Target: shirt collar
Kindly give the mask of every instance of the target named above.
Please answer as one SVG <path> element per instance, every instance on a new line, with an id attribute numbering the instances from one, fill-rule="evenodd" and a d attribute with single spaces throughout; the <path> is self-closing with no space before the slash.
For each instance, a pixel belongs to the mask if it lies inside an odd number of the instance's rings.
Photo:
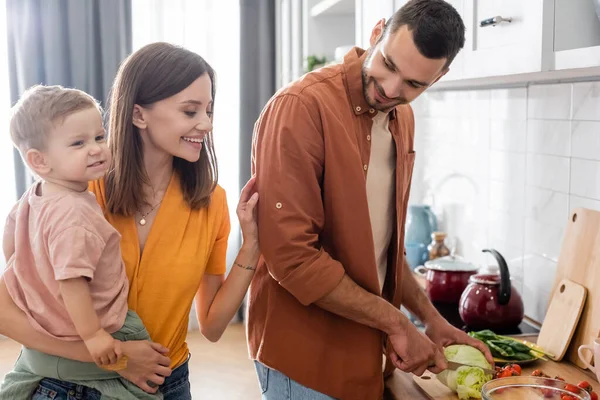
<path id="1" fill-rule="evenodd" d="M 350 101 L 355 115 L 361 115 L 366 113 L 371 117 L 377 115 L 377 110 L 375 110 L 368 105 L 364 97 L 363 90 L 362 67 L 368 52 L 358 47 L 354 47 L 345 55 L 343 63 L 346 89 L 349 95 Z M 390 120 L 396 119 L 396 107 L 389 112 Z"/>

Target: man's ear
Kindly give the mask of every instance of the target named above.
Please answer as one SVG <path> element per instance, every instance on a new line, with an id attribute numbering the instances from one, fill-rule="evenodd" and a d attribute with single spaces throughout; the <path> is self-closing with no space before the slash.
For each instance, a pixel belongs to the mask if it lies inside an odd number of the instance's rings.
<path id="1" fill-rule="evenodd" d="M 370 41 L 370 46 L 374 48 L 375 45 L 381 37 L 383 35 L 386 21 L 385 19 L 380 19 L 377 23 L 373 29 L 371 34 Z"/>
<path id="2" fill-rule="evenodd" d="M 144 108 L 139 105 L 135 104 L 133 110 L 132 120 L 134 125 L 140 129 L 146 129 L 147 125 L 146 117 Z"/>
<path id="3" fill-rule="evenodd" d="M 52 166 L 50 165 L 49 161 L 45 155 L 40 151 L 36 149 L 31 149 L 26 152 L 25 156 L 25 160 L 28 166 L 38 175 L 43 176 L 48 174 L 52 170 Z"/>

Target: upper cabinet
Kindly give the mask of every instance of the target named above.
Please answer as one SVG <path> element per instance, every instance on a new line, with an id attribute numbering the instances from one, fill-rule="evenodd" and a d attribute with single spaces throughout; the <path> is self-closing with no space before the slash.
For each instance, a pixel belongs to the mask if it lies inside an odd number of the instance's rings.
<path id="1" fill-rule="evenodd" d="M 300 77 L 308 71 L 328 63 L 339 61 L 348 50 L 355 45 L 355 38 L 357 30 L 355 23 L 356 0 L 275 0 L 276 28 L 276 55 L 277 87 L 280 87 Z"/>
<path id="2" fill-rule="evenodd" d="M 309 66 L 306 61 L 310 56 L 322 59 L 327 63 L 340 61 L 343 56 L 355 43 L 356 28 L 355 23 L 355 0 L 303 0 L 303 55 L 305 62 L 305 73 Z"/>
<path id="3" fill-rule="evenodd" d="M 548 29 L 552 26 L 554 16 L 550 1 L 542 0 L 504 0 L 500 1 L 478 0 L 462 0 L 463 18 L 466 28 L 466 41 L 464 51 L 463 78 L 472 78 L 538 72 L 549 69 L 551 60 L 544 48 L 551 49 L 552 30 Z"/>
<path id="4" fill-rule="evenodd" d="M 379 20 L 386 19 L 386 20 L 392 16 L 396 9 L 394 4 L 394 0 L 355 0 L 356 10 L 356 23 L 357 27 L 356 36 L 356 41 L 357 45 L 365 49 L 369 47 L 370 37 L 373 29 Z"/>
<path id="5" fill-rule="evenodd" d="M 554 7 L 555 22 L 553 28 L 553 39 L 554 69 L 561 70 L 576 68 L 600 67 L 600 21 L 598 13 L 600 12 L 600 0 L 554 0 Z"/>
<path id="6" fill-rule="evenodd" d="M 448 73 L 435 87 L 458 87 L 509 83 L 514 84 L 548 80 L 594 77 L 600 76 L 600 22 L 595 5 L 600 9 L 600 0 L 445 0 L 453 5 L 462 17 L 466 28 L 466 45 L 453 62 Z M 368 49 L 372 29 L 380 19 L 388 19 L 409 0 L 276 0 L 278 7 L 278 59 L 280 83 L 284 83 L 301 75 L 309 69 L 309 59 L 325 58 L 327 63 L 339 61 L 349 47 L 355 45 Z"/>

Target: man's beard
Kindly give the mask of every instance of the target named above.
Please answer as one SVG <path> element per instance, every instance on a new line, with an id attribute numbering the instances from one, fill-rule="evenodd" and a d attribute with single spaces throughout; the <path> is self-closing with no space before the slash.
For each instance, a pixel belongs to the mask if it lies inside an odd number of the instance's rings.
<path id="1" fill-rule="evenodd" d="M 389 100 L 395 101 L 390 105 L 384 106 L 380 104 L 373 98 L 371 98 L 368 92 L 369 85 L 373 82 L 374 90 L 379 92 L 380 96 L 385 91 L 380 87 L 378 83 L 374 78 L 367 75 L 365 65 L 369 63 L 371 58 L 373 57 L 373 50 L 371 47 L 368 51 L 367 55 L 361 69 L 362 84 L 363 90 L 363 96 L 369 106 L 379 111 L 385 112 L 389 111 L 398 105 L 410 103 L 404 98 L 395 98 Z"/>

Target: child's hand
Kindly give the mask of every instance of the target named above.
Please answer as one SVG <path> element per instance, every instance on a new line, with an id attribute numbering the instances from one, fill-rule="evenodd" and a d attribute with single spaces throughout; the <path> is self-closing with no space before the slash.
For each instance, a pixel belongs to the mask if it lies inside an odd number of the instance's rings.
<path id="1" fill-rule="evenodd" d="M 115 363 L 122 357 L 121 342 L 115 339 L 103 329 L 99 329 L 94 335 L 84 341 L 85 344 L 95 363 L 100 366 L 107 366 Z"/>

